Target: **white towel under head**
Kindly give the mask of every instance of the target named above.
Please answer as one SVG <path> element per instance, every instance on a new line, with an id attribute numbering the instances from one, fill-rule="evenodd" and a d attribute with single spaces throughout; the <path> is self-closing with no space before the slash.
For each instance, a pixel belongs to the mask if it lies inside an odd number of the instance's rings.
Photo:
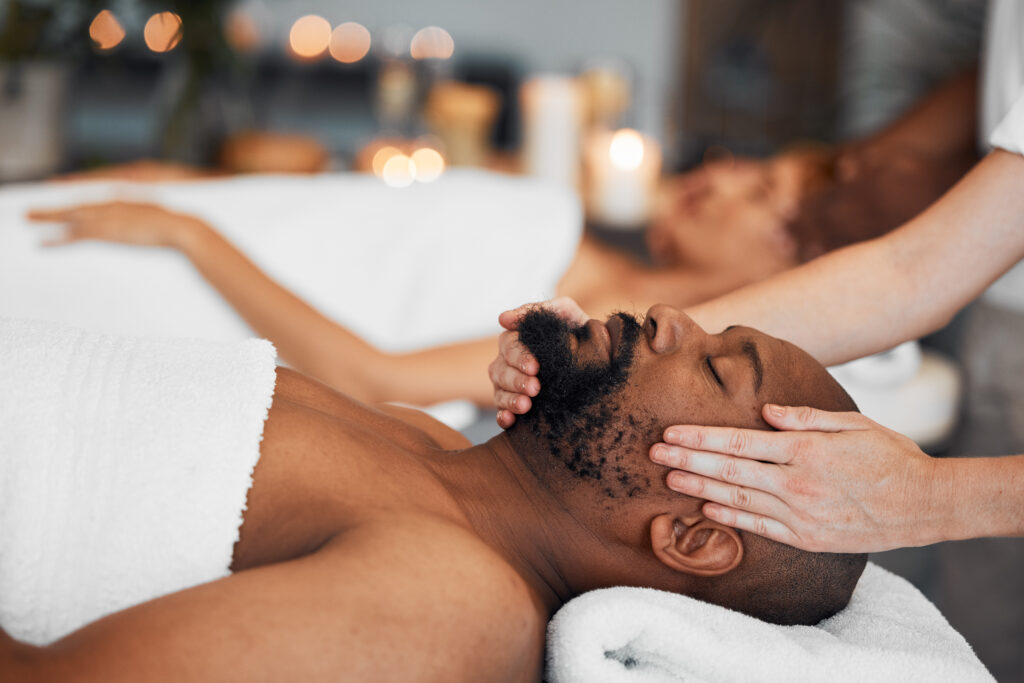
<path id="1" fill-rule="evenodd" d="M 0 625 L 18 639 L 38 644 L 50 642 L 101 616 L 151 598 L 227 575 L 275 383 L 275 351 L 267 341 L 215 342 L 112 337 L 47 323 L 0 319 Z"/>
<path id="2" fill-rule="evenodd" d="M 814 626 L 776 626 L 719 606 L 675 594 L 640 588 L 611 588 L 583 594 L 566 604 L 549 623 L 546 680 L 550 683 L 667 683 L 840 681 L 922 681 L 989 682 L 993 679 L 965 641 L 926 598 L 907 581 L 869 563 L 846 609 Z"/>

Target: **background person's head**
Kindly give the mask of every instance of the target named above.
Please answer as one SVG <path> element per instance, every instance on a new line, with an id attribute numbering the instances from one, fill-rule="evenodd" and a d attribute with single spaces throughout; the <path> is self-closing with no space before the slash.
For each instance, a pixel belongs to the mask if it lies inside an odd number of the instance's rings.
<path id="1" fill-rule="evenodd" d="M 759 412 L 765 402 L 808 405 L 827 410 L 856 410 L 852 401 L 821 365 L 793 345 L 740 326 L 711 336 L 678 310 L 661 305 L 652 307 L 642 324 L 631 316 L 619 313 L 604 324 L 591 320 L 585 328 L 573 330 L 545 310 L 530 312 L 519 325 L 520 339 L 540 361 L 542 392 L 534 399 L 534 409 L 509 432 L 513 443 L 543 484 L 609 549 L 613 562 L 591 568 L 576 586 L 581 590 L 617 584 L 650 586 L 680 592 L 778 623 L 815 623 L 845 607 L 866 561 L 866 556 L 809 553 L 719 524 L 702 516 L 702 501 L 670 491 L 664 483 L 665 469 L 650 462 L 646 453 L 668 425 L 682 423 L 767 428 Z"/>

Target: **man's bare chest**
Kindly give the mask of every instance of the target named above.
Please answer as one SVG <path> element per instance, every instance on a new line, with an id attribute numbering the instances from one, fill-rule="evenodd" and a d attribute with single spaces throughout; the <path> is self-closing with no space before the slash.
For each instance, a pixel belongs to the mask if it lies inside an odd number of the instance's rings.
<path id="1" fill-rule="evenodd" d="M 396 425 L 359 416 L 333 415 L 282 399 L 276 399 L 265 427 L 260 459 L 255 469 L 239 541 L 235 548 L 235 569 L 282 561 L 314 552 L 341 532 L 386 512 L 416 510 L 423 514 L 438 515 L 458 522 L 461 515 L 452 498 L 424 463 L 421 449 Z"/>

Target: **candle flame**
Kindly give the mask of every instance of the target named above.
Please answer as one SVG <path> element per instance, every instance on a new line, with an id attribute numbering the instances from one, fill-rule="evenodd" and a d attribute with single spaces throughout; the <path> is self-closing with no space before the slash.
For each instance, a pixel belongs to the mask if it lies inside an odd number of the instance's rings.
<path id="1" fill-rule="evenodd" d="M 302 59 L 314 59 L 323 54 L 328 48 L 331 38 L 331 27 L 329 22 L 321 16 L 311 14 L 301 17 L 294 22 L 289 33 L 289 45 L 293 54 Z"/>
<path id="2" fill-rule="evenodd" d="M 125 36 L 125 31 L 115 15 L 109 9 L 104 9 L 97 14 L 89 26 L 89 34 L 97 49 L 105 51 L 111 49 L 121 43 Z"/>
<path id="3" fill-rule="evenodd" d="M 428 147 L 422 147 L 412 152 L 411 159 L 414 165 L 416 180 L 426 183 L 432 182 L 441 176 L 445 168 L 445 161 L 441 154 L 437 151 Z"/>
<path id="4" fill-rule="evenodd" d="M 165 11 L 151 15 L 144 27 L 144 39 L 150 50 L 160 53 L 172 50 L 178 45 L 182 36 L 182 20 L 176 13 Z"/>
<path id="5" fill-rule="evenodd" d="M 364 26 L 355 22 L 346 22 L 336 27 L 331 34 L 329 48 L 331 56 L 336 60 L 343 63 L 351 63 L 358 62 L 368 53 L 371 46 L 371 34 Z"/>
<path id="6" fill-rule="evenodd" d="M 642 137 L 637 131 L 630 129 L 623 129 L 616 132 L 612 137 L 609 149 L 610 158 L 614 166 L 623 171 L 633 171 L 641 166 L 644 156 L 644 142 Z"/>
<path id="7" fill-rule="evenodd" d="M 413 161 L 409 157 L 400 153 L 387 160 L 383 167 L 381 177 L 388 186 L 397 188 L 406 187 L 413 183 L 416 177 L 416 167 Z"/>

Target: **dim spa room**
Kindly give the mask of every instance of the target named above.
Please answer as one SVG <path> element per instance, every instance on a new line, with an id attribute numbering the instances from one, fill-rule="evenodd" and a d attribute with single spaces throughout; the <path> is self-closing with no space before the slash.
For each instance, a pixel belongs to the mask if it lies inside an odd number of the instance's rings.
<path id="1" fill-rule="evenodd" d="M 565 683 L 708 681 L 1024 681 L 1024 137 L 1024 5 L 1012 0 L 472 0 L 0 0 L 0 681 L 539 681 Z"/>

